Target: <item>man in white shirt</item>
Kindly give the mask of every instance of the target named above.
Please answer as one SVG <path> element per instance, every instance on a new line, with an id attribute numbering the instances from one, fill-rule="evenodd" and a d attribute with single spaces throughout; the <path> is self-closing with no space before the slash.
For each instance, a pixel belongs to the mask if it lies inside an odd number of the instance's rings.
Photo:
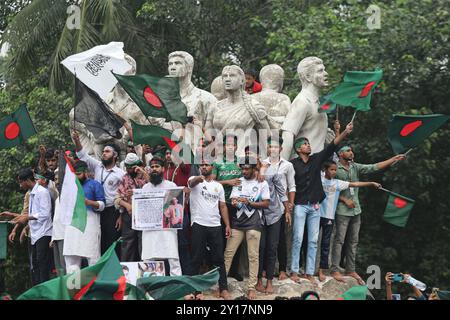
<path id="1" fill-rule="evenodd" d="M 30 195 L 28 215 L 21 215 L 15 218 L 12 222 L 24 225 L 28 223 L 30 228 L 32 251 L 33 281 L 35 285 L 49 280 L 51 268 L 51 251 L 49 246 L 52 234 L 52 208 L 50 192 L 45 188 L 39 185 L 35 180 L 33 171 L 30 169 L 25 169 L 19 173 L 18 178 L 21 187 L 30 191 Z"/>
<path id="2" fill-rule="evenodd" d="M 119 210 L 116 209 L 114 205 L 114 199 L 125 172 L 117 166 L 117 162 L 120 151 L 117 145 L 113 144 L 106 145 L 103 150 L 101 161 L 95 159 L 88 155 L 81 144 L 78 134 L 75 130 L 72 134 L 72 138 L 76 148 L 76 152 L 79 159 L 87 163 L 89 171 L 94 173 L 94 179 L 102 184 L 104 190 L 106 206 L 100 217 L 101 233 L 101 254 L 103 255 L 112 244 L 115 241 L 120 237 L 121 223 L 121 218 Z"/>
<path id="3" fill-rule="evenodd" d="M 170 276 L 179 276 L 182 274 L 180 261 L 179 259 L 177 229 L 167 229 L 165 230 L 161 230 L 143 231 L 142 236 L 142 260 L 151 260 L 168 259 L 170 267 Z M 163 179 L 164 160 L 158 157 L 154 157 L 150 162 L 151 175 L 150 176 L 150 182 L 144 185 L 142 189 L 144 191 L 150 191 L 156 189 L 169 189 L 178 187 L 175 183 Z"/>
<path id="4" fill-rule="evenodd" d="M 191 190 L 190 195 L 190 205 L 192 229 L 192 269 L 194 274 L 198 274 L 201 263 L 205 257 L 205 247 L 208 246 L 211 252 L 211 263 L 216 267 L 220 267 L 219 290 L 220 296 L 226 300 L 230 299 L 225 268 L 223 250 L 223 233 L 220 219 L 222 216 L 225 226 L 225 235 L 228 240 L 231 234 L 230 224 L 223 186 L 215 180 L 212 173 L 213 167 L 213 162 L 207 159 L 202 159 L 200 170 L 201 175 L 190 177 L 188 181 L 188 186 Z"/>
<path id="5" fill-rule="evenodd" d="M 232 223 L 233 227 L 231 236 L 227 243 L 225 251 L 225 263 L 226 271 L 229 271 L 234 254 L 245 237 L 247 242 L 249 262 L 248 297 L 251 301 L 256 298 L 256 288 L 258 274 L 259 260 L 259 251 L 262 223 L 262 209 L 266 209 L 269 207 L 270 199 L 269 187 L 266 181 L 260 182 L 256 179 L 256 166 L 257 160 L 252 157 L 246 157 L 241 165 L 243 177 L 240 178 L 241 184 L 233 187 L 230 198 L 233 206 L 237 208 L 236 214 L 232 216 Z"/>

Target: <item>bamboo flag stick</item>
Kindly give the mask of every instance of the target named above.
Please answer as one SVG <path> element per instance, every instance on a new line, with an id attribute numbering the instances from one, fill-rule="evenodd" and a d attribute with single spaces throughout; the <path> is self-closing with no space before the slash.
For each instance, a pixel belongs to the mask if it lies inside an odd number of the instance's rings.
<path id="1" fill-rule="evenodd" d="M 353 122 L 356 116 L 357 110 L 355 110 L 355 111 L 352 118 L 351 122 Z"/>

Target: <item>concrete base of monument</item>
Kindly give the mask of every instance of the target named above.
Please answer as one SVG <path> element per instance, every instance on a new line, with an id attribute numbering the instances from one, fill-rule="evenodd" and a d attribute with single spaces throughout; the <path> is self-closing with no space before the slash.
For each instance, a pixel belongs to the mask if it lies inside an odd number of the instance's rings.
<path id="1" fill-rule="evenodd" d="M 280 281 L 276 278 L 273 279 L 273 294 L 267 294 L 256 291 L 257 295 L 256 300 L 273 300 L 277 297 L 286 297 L 284 298 L 300 297 L 305 291 L 314 291 L 318 293 L 321 300 L 334 300 L 339 299 L 342 294 L 352 287 L 358 285 L 357 281 L 351 277 L 344 277 L 345 282 L 341 282 L 337 281 L 328 275 L 324 282 L 320 282 L 316 276 L 317 285 L 315 285 L 307 279 L 302 279 L 297 283 L 289 279 L 282 280 Z M 247 278 L 240 282 L 232 278 L 228 278 L 228 283 L 230 295 L 233 300 L 239 297 L 246 296 L 247 292 L 246 282 Z M 221 298 L 216 297 L 215 292 L 219 287 L 215 286 L 208 291 L 204 292 L 204 296 L 205 300 L 221 300 Z M 263 278 L 263 286 L 267 281 Z"/>

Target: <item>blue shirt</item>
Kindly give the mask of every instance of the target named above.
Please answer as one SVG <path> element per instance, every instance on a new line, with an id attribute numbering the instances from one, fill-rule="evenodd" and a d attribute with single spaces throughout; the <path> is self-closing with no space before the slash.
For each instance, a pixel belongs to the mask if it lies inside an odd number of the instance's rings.
<path id="1" fill-rule="evenodd" d="M 103 187 L 100 182 L 97 181 L 92 179 L 87 179 L 83 184 L 83 188 L 86 200 L 96 201 L 100 201 L 105 203 L 105 195 Z M 86 206 L 88 210 L 94 211 L 94 209 L 90 206 Z M 96 211 L 102 211 L 100 209 Z"/>

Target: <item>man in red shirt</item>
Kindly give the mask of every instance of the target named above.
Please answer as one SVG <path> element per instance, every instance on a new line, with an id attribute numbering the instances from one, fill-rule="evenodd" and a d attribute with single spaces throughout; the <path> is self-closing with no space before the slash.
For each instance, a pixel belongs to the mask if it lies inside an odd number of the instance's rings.
<path id="1" fill-rule="evenodd" d="M 257 78 L 256 72 L 253 70 L 250 69 L 245 71 L 246 84 L 245 85 L 245 91 L 249 94 L 253 94 L 261 91 L 262 89 L 262 85 L 258 82 L 256 80 L 256 76 Z"/>

